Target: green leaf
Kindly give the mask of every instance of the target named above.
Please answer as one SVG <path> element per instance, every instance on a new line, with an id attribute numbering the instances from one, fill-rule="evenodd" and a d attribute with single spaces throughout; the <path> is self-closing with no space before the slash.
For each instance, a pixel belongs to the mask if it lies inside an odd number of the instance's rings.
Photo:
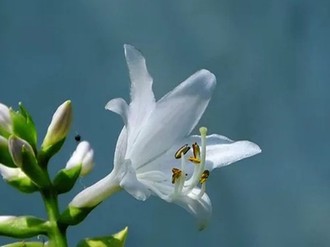
<path id="1" fill-rule="evenodd" d="M 47 222 L 41 219 L 31 216 L 22 216 L 18 217 L 12 216 L 0 216 L 0 235 L 5 236 L 17 238 L 28 238 L 43 234 L 45 235 L 48 229 L 47 224 Z"/>
<path id="2" fill-rule="evenodd" d="M 81 165 L 79 166 L 78 164 L 78 166 L 67 169 L 65 168 L 59 171 L 55 177 L 53 183 L 56 190 L 58 194 L 65 193 L 71 190 L 78 178 L 80 174 L 81 169 Z"/>
<path id="3" fill-rule="evenodd" d="M 125 242 L 127 235 L 128 231 L 128 227 L 125 227 L 124 229 L 117 233 L 112 235 L 113 236 L 107 236 L 91 238 L 87 238 L 83 240 L 82 240 L 78 243 L 77 247 L 123 247 L 125 246 Z"/>

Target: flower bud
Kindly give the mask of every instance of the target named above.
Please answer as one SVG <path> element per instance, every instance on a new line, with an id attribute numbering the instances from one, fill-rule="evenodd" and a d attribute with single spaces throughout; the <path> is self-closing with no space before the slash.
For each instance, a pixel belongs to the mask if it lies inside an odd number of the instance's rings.
<path id="1" fill-rule="evenodd" d="M 39 165 L 34 152 L 31 146 L 24 140 L 16 136 L 11 135 L 8 140 L 9 151 L 13 160 L 17 167 L 21 168 L 24 173 L 39 187 L 42 188 L 49 186 L 50 183 L 48 175 L 45 172 Z"/>
<path id="2" fill-rule="evenodd" d="M 6 131 L 8 133 L 12 133 L 13 129 L 12 124 L 12 120 L 10 115 L 10 111 L 8 107 L 5 105 L 1 103 L 0 104 L 0 135 L 2 131 Z"/>
<path id="3" fill-rule="evenodd" d="M 41 219 L 31 216 L 22 216 L 18 217 L 14 216 L 0 216 L 0 235 L 5 236 L 7 236 L 17 238 L 28 238 L 33 237 L 40 234 L 44 234 L 48 229 L 47 222 Z"/>
<path id="4" fill-rule="evenodd" d="M 93 161 L 94 152 L 90 145 L 87 141 L 83 141 L 78 144 L 78 145 L 76 149 L 69 160 L 66 165 L 67 170 L 68 169 L 81 165 L 81 169 L 80 176 L 84 176 L 88 174 L 92 169 L 94 166 L 94 159 Z"/>
<path id="5" fill-rule="evenodd" d="M 27 152 L 28 152 L 34 156 L 34 152 L 32 148 L 29 143 L 22 139 L 16 136 L 13 135 L 9 137 L 8 141 L 10 156 L 11 154 L 12 159 L 16 165 L 17 167 L 21 167 L 23 163 L 22 151 L 23 149 Z"/>
<path id="6" fill-rule="evenodd" d="M 72 101 L 68 100 L 58 107 L 52 118 L 52 120 L 49 126 L 45 137 L 42 144 L 42 149 L 47 149 L 52 146 L 56 144 L 57 144 L 65 139 L 69 131 L 72 120 L 72 109 L 71 102 Z"/>
<path id="7" fill-rule="evenodd" d="M 25 193 L 31 193 L 37 190 L 38 189 L 36 186 L 28 176 L 19 168 L 11 168 L 0 164 L 0 173 L 3 178 L 8 184 Z"/>
<path id="8" fill-rule="evenodd" d="M 9 181 L 18 178 L 26 176 L 23 171 L 19 168 L 11 168 L 6 166 L 2 164 L 0 164 L 0 173 L 4 180 Z"/>

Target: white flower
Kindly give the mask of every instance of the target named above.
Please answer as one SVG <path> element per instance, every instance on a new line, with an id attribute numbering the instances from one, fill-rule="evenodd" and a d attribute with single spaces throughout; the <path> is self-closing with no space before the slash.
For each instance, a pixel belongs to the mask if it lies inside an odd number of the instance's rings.
<path id="1" fill-rule="evenodd" d="M 88 141 L 83 141 L 78 144 L 78 145 L 76 149 L 69 160 L 68 161 L 65 167 L 69 169 L 81 164 L 81 167 L 80 176 L 84 176 L 88 174 L 92 169 L 94 166 L 94 162 L 93 158 L 94 156 L 94 152 L 90 145 Z"/>
<path id="2" fill-rule="evenodd" d="M 122 188 L 139 200 L 145 200 L 151 195 L 156 195 L 166 201 L 178 204 L 198 218 L 201 228 L 205 227 L 212 210 L 211 202 L 205 191 L 205 183 L 211 171 L 215 168 L 221 167 L 261 152 L 260 148 L 254 143 L 247 141 L 239 141 L 235 142 L 223 136 L 215 135 L 206 136 L 206 128 L 200 128 L 201 136 L 189 136 L 199 121 L 207 106 L 216 83 L 216 78 L 212 73 L 206 70 L 200 70 L 191 76 L 162 98 L 156 103 L 152 89 L 152 79 L 147 70 L 145 60 L 141 53 L 132 46 L 124 45 L 125 55 L 129 70 L 131 82 L 131 102 L 129 106 L 122 98 L 110 100 L 105 108 L 121 115 L 125 125 L 118 139 L 114 157 L 114 169 L 108 176 L 83 191 L 74 198 L 70 205 L 76 207 L 90 207 L 94 206 L 116 191 Z"/>

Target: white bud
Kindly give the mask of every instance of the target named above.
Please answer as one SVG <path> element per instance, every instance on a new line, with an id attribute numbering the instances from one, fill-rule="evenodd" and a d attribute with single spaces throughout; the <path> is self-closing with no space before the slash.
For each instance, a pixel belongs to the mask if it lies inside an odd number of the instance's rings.
<path id="1" fill-rule="evenodd" d="M 72 109 L 71 102 L 72 101 L 68 100 L 58 107 L 56 111 L 53 115 L 52 120 L 48 128 L 46 135 L 42 144 L 42 147 L 46 148 L 55 144 L 64 139 L 67 135 L 69 131 L 72 120 Z"/>
<path id="2" fill-rule="evenodd" d="M 24 178 L 27 177 L 25 173 L 19 168 L 11 168 L 6 166 L 2 164 L 0 164 L 0 173 L 4 180 L 9 181 L 20 178 Z"/>
<path id="3" fill-rule="evenodd" d="M 0 104 L 0 128 L 2 128 L 8 132 L 8 133 L 12 133 L 13 129 L 12 124 L 12 120 L 10 115 L 10 111 L 8 107 L 5 105 L 1 103 Z"/>
<path id="4" fill-rule="evenodd" d="M 90 145 L 87 141 L 83 141 L 78 144 L 78 145 L 76 149 L 69 160 L 68 161 L 66 165 L 66 168 L 72 168 L 76 166 L 81 165 L 81 170 L 80 175 L 83 176 L 87 175 L 92 169 L 94 166 L 94 162 L 93 158 L 94 156 L 94 152 Z"/>

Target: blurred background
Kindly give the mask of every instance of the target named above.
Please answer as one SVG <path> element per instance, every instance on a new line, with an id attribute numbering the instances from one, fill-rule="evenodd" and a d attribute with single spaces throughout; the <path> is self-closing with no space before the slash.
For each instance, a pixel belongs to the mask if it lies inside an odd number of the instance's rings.
<path id="1" fill-rule="evenodd" d="M 105 105 L 111 98 L 122 97 L 129 101 L 129 79 L 123 52 L 123 43 L 129 43 L 140 49 L 146 58 L 149 70 L 154 79 L 154 91 L 158 99 L 197 70 L 207 68 L 217 76 L 218 84 L 210 104 L 199 125 L 206 125 L 211 132 L 225 135 L 235 140 L 244 139 L 256 142 L 263 150 L 262 154 L 215 171 L 208 181 L 208 192 L 213 204 L 213 216 L 207 230 L 197 232 L 195 219 L 181 208 L 153 197 L 145 202 L 138 201 L 125 192 L 118 193 L 98 206 L 83 223 L 69 230 L 69 242 L 72 247 L 82 238 L 109 234 L 129 226 L 127 246 L 225 246 L 230 247 L 251 246 L 255 247 L 330 246 L 330 211 L 329 116 L 330 1 L 287 0 L 275 1 L 214 0 L 146 1 L 109 0 L 53 1 L 33 1 L 0 1 L 0 102 L 16 107 L 21 100 L 32 114 L 38 129 L 40 143 L 57 106 L 67 99 L 73 100 L 74 120 L 71 133 L 60 155 L 53 159 L 50 166 L 53 173 L 64 166 L 76 146 L 74 135 L 78 133 L 92 144 L 95 150 L 96 165 L 93 173 L 76 184 L 73 191 L 61 197 L 62 209 L 80 191 L 103 177 L 111 171 L 115 144 L 123 124 L 119 116 L 104 110 Z M 39 194 L 28 195 L 20 194 L 0 179 L 0 215 L 28 215 L 46 216 Z M 0 245 L 11 242 L 10 238 L 0 237 Z"/>

